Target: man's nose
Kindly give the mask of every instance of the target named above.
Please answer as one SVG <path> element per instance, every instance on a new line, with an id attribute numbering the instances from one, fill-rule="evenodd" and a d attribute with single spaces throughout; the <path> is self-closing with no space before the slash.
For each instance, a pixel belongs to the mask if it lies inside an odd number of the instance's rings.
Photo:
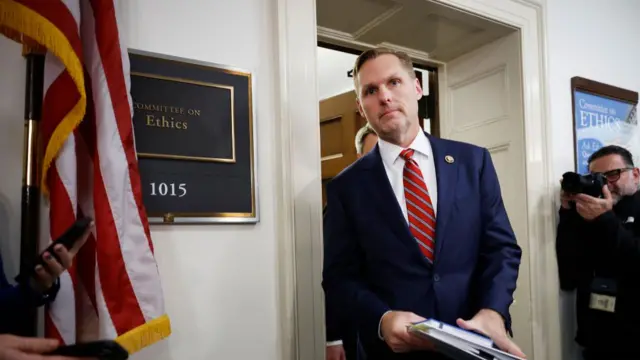
<path id="1" fill-rule="evenodd" d="M 387 103 L 391 102 L 392 95 L 388 88 L 385 86 L 381 86 L 379 89 L 378 93 L 380 102 L 383 103 Z"/>

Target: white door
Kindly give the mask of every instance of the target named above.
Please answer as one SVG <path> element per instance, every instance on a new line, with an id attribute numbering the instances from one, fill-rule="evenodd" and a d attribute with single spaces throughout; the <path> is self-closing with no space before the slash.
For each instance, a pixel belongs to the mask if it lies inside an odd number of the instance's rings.
<path id="1" fill-rule="evenodd" d="M 532 339 L 529 263 L 529 246 L 527 234 L 527 218 L 523 115 L 520 45 L 519 32 L 515 32 L 447 63 L 444 90 L 443 115 L 441 123 L 441 137 L 466 142 L 488 148 L 497 171 L 507 212 L 523 254 L 515 296 L 515 301 L 511 308 L 515 341 L 530 358 L 533 354 Z"/>

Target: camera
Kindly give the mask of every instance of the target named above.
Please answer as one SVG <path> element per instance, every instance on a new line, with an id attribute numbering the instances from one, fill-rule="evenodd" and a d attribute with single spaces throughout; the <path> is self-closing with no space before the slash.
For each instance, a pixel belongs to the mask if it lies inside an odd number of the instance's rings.
<path id="1" fill-rule="evenodd" d="M 599 173 L 583 175 L 573 172 L 566 172 L 563 176 L 561 187 L 564 192 L 572 194 L 577 194 L 581 193 L 598 198 L 603 196 L 602 189 L 607 183 L 606 179 L 603 174 Z"/>

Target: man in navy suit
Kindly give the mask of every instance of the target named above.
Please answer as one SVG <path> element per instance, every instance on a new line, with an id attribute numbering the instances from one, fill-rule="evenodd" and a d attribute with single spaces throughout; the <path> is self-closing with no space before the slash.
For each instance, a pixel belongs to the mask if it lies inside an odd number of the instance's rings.
<path id="1" fill-rule="evenodd" d="M 473 145 L 435 138 L 420 130 L 418 118 L 418 101 L 422 95 L 421 86 L 413 71 L 413 64 L 406 54 L 386 49 L 372 49 L 359 56 L 354 67 L 354 79 L 359 110 L 380 137 L 376 148 L 340 173 L 327 185 L 327 210 L 324 220 L 324 255 L 323 286 L 327 301 L 357 322 L 359 338 L 369 359 L 443 359 L 441 355 L 429 351 L 431 344 L 407 331 L 407 324 L 431 318 L 485 334 L 501 349 L 519 356 L 525 356 L 508 335 L 511 329 L 509 308 L 513 301 L 521 254 L 505 210 L 495 169 L 487 150 Z"/>
<path id="2" fill-rule="evenodd" d="M 352 321 L 347 317 L 341 317 L 339 309 L 332 308 L 330 303 L 326 303 L 325 309 L 326 329 L 326 338 L 327 342 L 325 355 L 325 360 L 365 360 L 363 350 L 359 347 L 357 335 L 357 329 Z M 378 136 L 368 123 L 359 129 L 355 137 L 355 145 L 357 158 L 361 158 L 372 150 L 377 142 Z M 323 209 L 323 216 L 326 212 L 326 205 Z"/>

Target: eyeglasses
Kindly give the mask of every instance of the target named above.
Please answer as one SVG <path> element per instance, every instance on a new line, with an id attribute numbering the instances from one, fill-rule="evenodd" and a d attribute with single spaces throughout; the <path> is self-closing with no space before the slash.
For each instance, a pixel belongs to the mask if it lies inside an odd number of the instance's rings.
<path id="1" fill-rule="evenodd" d="M 631 170 L 634 168 L 627 167 L 625 168 L 614 169 L 606 172 L 601 173 L 607 180 L 607 181 L 612 183 L 618 181 L 622 173 L 629 170 Z"/>

